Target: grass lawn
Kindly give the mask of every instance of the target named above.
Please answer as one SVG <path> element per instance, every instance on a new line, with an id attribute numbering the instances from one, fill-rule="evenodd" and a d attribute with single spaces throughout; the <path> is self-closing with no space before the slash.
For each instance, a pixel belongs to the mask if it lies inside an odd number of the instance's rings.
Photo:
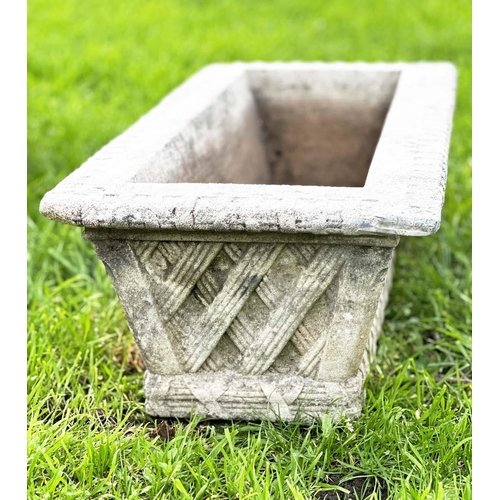
<path id="1" fill-rule="evenodd" d="M 34 499 L 66 498 L 91 499 L 337 499 L 471 499 L 471 6 L 468 0 L 356 0 L 344 1 L 288 0 L 267 1 L 53 0 L 29 0 L 28 31 L 29 262 L 28 267 L 28 497 Z M 115 293 L 89 242 L 81 239 L 81 229 L 50 222 L 37 213 L 41 196 L 194 72 L 210 62 L 236 60 L 373 61 L 449 60 L 459 69 L 458 95 L 449 163 L 449 177 L 441 230 L 434 236 L 401 240 L 393 291 L 375 365 L 366 384 L 367 400 L 360 420 L 335 424 L 326 418 L 306 428 L 292 424 L 153 421 L 144 411 L 141 366 L 133 355 L 133 341 Z"/>

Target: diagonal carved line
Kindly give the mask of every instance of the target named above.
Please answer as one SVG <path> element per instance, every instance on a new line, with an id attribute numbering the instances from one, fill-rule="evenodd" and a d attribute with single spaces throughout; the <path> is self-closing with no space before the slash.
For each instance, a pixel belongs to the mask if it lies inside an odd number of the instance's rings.
<path id="1" fill-rule="evenodd" d="M 283 244 L 275 245 L 263 244 L 250 247 L 246 254 L 230 271 L 222 289 L 201 317 L 191 329 L 189 336 L 191 341 L 192 350 L 188 355 L 184 367 L 186 371 L 195 372 L 205 361 L 240 310 L 248 297 L 255 289 L 264 275 L 269 269 L 283 248 Z"/>
<path id="2" fill-rule="evenodd" d="M 246 324 L 237 317 L 233 321 L 229 327 L 227 331 L 228 335 L 240 352 L 244 352 L 251 345 L 253 341 L 253 337 Z"/>
<path id="3" fill-rule="evenodd" d="M 183 329 L 183 327 L 180 323 L 179 318 L 180 320 L 179 316 L 173 316 L 169 321 L 169 325 L 171 328 L 172 326 L 171 331 L 175 334 L 171 336 L 178 342 L 180 342 Z"/>
<path id="4" fill-rule="evenodd" d="M 312 348 L 315 349 L 316 338 L 302 322 L 290 339 L 302 357 Z M 276 294 L 277 290 L 270 286 L 266 275 L 257 288 L 256 292 L 264 303 L 270 309 L 275 308 L 279 301 L 282 294 Z M 305 356 L 301 362 L 301 366 L 300 370 L 306 377 L 306 371 L 312 373 L 320 360 L 314 358 L 315 354 L 319 355 L 322 349 L 318 351 L 314 350 L 314 355 Z M 287 249 L 292 251 L 299 258 L 303 260 L 307 257 L 307 262 L 315 252 L 312 247 L 304 245 L 288 245 Z M 244 348 L 240 348 L 240 351 L 245 351 L 250 344 L 251 340 Z M 306 363 L 314 363 L 308 371 Z M 233 339 L 236 345 L 238 343 Z"/>
<path id="5" fill-rule="evenodd" d="M 248 349 L 252 345 L 253 339 L 252 333 L 248 328 L 244 321 L 241 321 L 237 315 L 229 326 L 226 333 L 237 349 L 242 353 Z M 205 363 L 207 367 L 212 371 L 218 370 L 227 363 L 224 357 L 217 349 L 214 349 L 206 360 Z"/>
<path id="6" fill-rule="evenodd" d="M 298 375 L 306 377 L 310 376 L 315 370 L 319 364 L 321 359 L 320 355 L 326 343 L 326 337 L 320 337 L 313 346 L 303 357 L 300 363 L 298 371 Z"/>
<path id="7" fill-rule="evenodd" d="M 223 243 L 200 243 L 200 244 L 188 244 L 177 261 L 173 265 L 172 271 L 168 274 L 161 286 L 161 301 L 158 305 L 161 311 L 164 321 L 168 321 L 182 304 L 192 290 L 200 276 L 201 276 L 223 246 Z"/>
<path id="8" fill-rule="evenodd" d="M 144 259 L 150 259 L 156 250 L 159 244 L 159 242 L 152 242 L 154 243 L 146 242 L 139 242 L 138 249 L 138 254 Z"/>
<path id="9" fill-rule="evenodd" d="M 136 252 L 138 255 L 142 255 L 145 250 L 145 249 L 151 247 L 150 242 L 143 241 L 140 241 L 136 242 Z"/>
<path id="10" fill-rule="evenodd" d="M 244 323 L 236 316 L 233 321 L 229 326 L 226 332 L 229 338 L 235 345 L 238 350 L 242 352 L 248 348 L 252 341 L 252 336 Z M 213 278 L 206 272 L 197 283 L 197 288 L 200 293 L 198 294 L 204 305 L 207 306 L 213 301 L 217 294 Z M 201 368 L 205 366 L 211 371 L 216 371 L 222 367 L 225 363 L 224 356 L 214 348 Z M 226 250 L 228 245 L 225 245 L 224 250 Z"/>
<path id="11" fill-rule="evenodd" d="M 291 341 L 297 349 L 301 355 L 309 351 L 309 350 L 314 344 L 316 340 L 314 336 L 305 325 L 303 322 L 291 338 Z"/>
<path id="12" fill-rule="evenodd" d="M 257 288 L 256 292 L 259 297 L 268 309 L 273 309 L 275 306 L 279 298 L 275 296 L 273 289 L 269 286 L 268 281 L 265 275 L 263 279 Z"/>
<path id="13" fill-rule="evenodd" d="M 166 321 L 175 314 L 177 310 L 182 304 L 190 293 L 201 275 L 202 275 L 221 249 L 222 245 L 218 243 L 212 244 L 200 243 L 202 244 L 191 245 L 175 264 L 171 272 L 167 277 L 164 283 L 162 302 L 161 309 L 162 307 L 163 316 Z"/>
<path id="14" fill-rule="evenodd" d="M 197 283 L 194 289 L 193 293 L 201 302 L 204 306 L 208 306 L 210 303 L 213 297 L 212 297 L 210 292 L 207 287 L 206 287 L 204 282 L 202 282 L 203 275 L 197 282 Z"/>
<path id="15" fill-rule="evenodd" d="M 316 249 L 311 248 L 309 245 L 298 245 L 292 244 L 288 246 L 289 251 L 301 262 L 305 262 L 308 263 L 314 254 Z"/>
<path id="16" fill-rule="evenodd" d="M 197 287 L 194 289 L 193 294 L 204 306 L 208 306 L 210 304 L 210 300 L 208 300 L 206 296 L 203 292 L 198 285 L 199 285 L 199 282 L 198 281 Z"/>
<path id="17" fill-rule="evenodd" d="M 197 294 L 204 306 L 208 307 L 217 295 L 216 284 L 211 274 L 205 273 L 200 278 L 197 283 L 195 290 Z M 224 364 L 224 356 L 215 349 L 214 349 L 207 358 L 199 370 L 206 368 L 210 371 L 218 371 Z M 226 250 L 227 245 L 224 246 L 223 250 Z"/>
<path id="18" fill-rule="evenodd" d="M 173 243 L 164 243 L 157 246 L 158 250 L 160 253 L 170 264 L 176 261 L 180 257 L 181 252 L 179 247 Z"/>
<path id="19" fill-rule="evenodd" d="M 209 357 L 205 360 L 204 364 L 209 370 L 210 371 L 215 371 L 219 370 L 222 365 L 223 361 L 223 359 L 221 355 L 215 351 L 213 351 Z M 214 358 L 215 353 L 215 359 L 211 359 Z"/>
<path id="20" fill-rule="evenodd" d="M 240 352 L 241 353 L 248 349 L 252 342 L 252 337 L 251 333 L 243 322 L 239 320 L 237 315 L 229 326 L 226 332 L 229 338 Z M 206 367 L 213 371 L 215 371 L 219 369 L 227 363 L 222 354 L 216 349 L 214 349 L 205 361 Z"/>
<path id="21" fill-rule="evenodd" d="M 260 374 L 269 368 L 296 330 L 312 305 L 324 292 L 341 268 L 343 264 L 335 247 L 322 246 L 311 261 L 306 272 L 300 275 L 295 287 L 295 292 L 286 296 L 281 306 L 272 312 L 265 329 L 255 341 L 254 349 L 245 354 L 242 361 L 242 373 L 249 374 Z"/>
<path id="22" fill-rule="evenodd" d="M 217 295 L 217 292 L 212 278 L 208 278 L 208 273 L 205 273 L 197 283 L 195 290 L 199 299 L 201 300 L 204 306 L 208 307 Z M 200 370 L 207 367 L 209 371 L 218 371 L 224 364 L 224 356 L 215 349 L 214 348 L 200 368 Z"/>
<path id="23" fill-rule="evenodd" d="M 215 297 L 217 293 L 217 284 L 211 275 L 207 273 L 204 273 L 197 282 L 196 288 L 198 289 L 198 295 L 204 306 L 208 306 L 212 302 Z"/>
<path id="24" fill-rule="evenodd" d="M 312 247 L 308 245 L 294 245 L 304 257 L 305 258 L 309 261 L 317 250 L 317 247 Z"/>
<path id="25" fill-rule="evenodd" d="M 224 245 L 224 250 L 232 261 L 236 262 L 240 259 L 243 252 L 242 251 L 236 244 L 232 243 L 229 243 Z"/>

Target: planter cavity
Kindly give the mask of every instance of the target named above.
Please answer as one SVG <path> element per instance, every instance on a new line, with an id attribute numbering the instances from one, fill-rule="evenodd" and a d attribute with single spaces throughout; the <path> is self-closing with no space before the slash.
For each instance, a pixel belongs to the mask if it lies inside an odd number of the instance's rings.
<path id="1" fill-rule="evenodd" d="M 447 174 L 447 160 L 455 95 L 456 71 L 450 63 L 236 63 L 209 65 L 179 87 L 120 136 L 109 143 L 43 198 L 40 210 L 46 217 L 85 228 L 84 237 L 91 240 L 113 283 L 146 366 L 145 385 L 147 413 L 163 417 L 189 417 L 192 412 L 219 419 L 308 419 L 324 414 L 358 416 L 363 405 L 363 384 L 381 329 L 392 280 L 394 250 L 401 236 L 424 236 L 439 228 Z"/>

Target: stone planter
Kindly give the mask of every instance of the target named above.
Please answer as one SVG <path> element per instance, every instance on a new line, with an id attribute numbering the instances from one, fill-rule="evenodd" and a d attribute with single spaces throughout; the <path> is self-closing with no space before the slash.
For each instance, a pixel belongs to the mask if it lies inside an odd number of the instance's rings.
<path id="1" fill-rule="evenodd" d="M 447 173 L 447 158 L 454 103 L 456 72 L 450 63 L 381 64 L 349 63 L 234 63 L 208 66 L 166 97 L 159 105 L 102 149 L 43 198 L 40 211 L 50 219 L 85 227 L 84 236 L 92 241 L 111 278 L 147 368 L 145 379 L 146 410 L 154 416 L 188 417 L 193 411 L 217 419 L 308 418 L 324 414 L 358 416 L 363 403 L 363 384 L 381 327 L 391 282 L 393 255 L 400 235 L 421 236 L 435 232 L 439 227 Z"/>

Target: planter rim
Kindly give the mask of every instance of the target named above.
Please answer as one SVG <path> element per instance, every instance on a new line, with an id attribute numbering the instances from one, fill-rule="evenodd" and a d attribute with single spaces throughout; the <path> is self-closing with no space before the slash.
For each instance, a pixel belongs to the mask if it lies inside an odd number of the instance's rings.
<path id="1" fill-rule="evenodd" d="M 269 232 L 362 235 L 384 234 L 422 236 L 434 233 L 439 228 L 446 183 L 448 153 L 455 99 L 456 68 L 448 62 L 378 63 L 237 62 L 207 66 L 165 97 L 159 104 L 99 151 L 45 195 L 40 204 L 40 212 L 50 219 L 87 228 Z M 154 183 L 130 182 L 145 164 L 233 82 L 250 72 L 307 71 L 399 72 L 399 80 L 370 167 L 364 187 L 334 187 L 268 184 Z"/>

